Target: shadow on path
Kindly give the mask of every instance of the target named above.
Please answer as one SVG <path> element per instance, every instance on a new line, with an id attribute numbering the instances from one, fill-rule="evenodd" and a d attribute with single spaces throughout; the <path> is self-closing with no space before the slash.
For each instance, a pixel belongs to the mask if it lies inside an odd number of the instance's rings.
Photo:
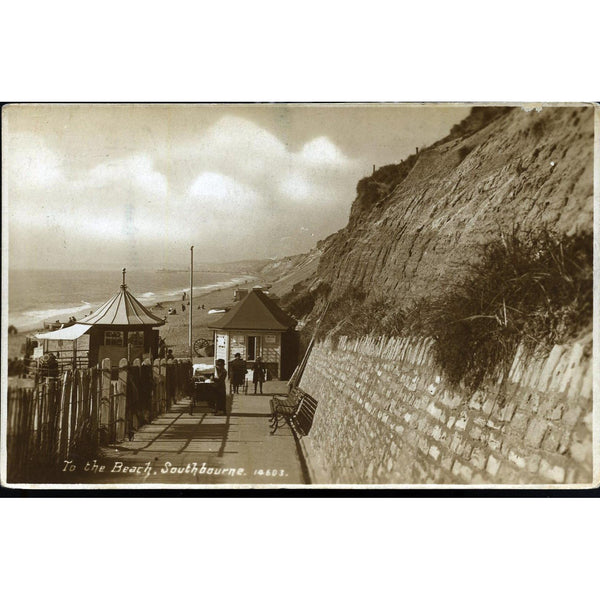
<path id="1" fill-rule="evenodd" d="M 119 483 L 130 485 L 137 483 L 167 485 L 273 485 L 278 487 L 308 483 L 308 478 L 295 437 L 287 426 L 270 435 L 269 418 L 269 395 L 264 395 L 237 395 L 228 398 L 226 415 L 214 415 L 207 405 L 196 405 L 190 415 L 190 399 L 184 399 L 173 405 L 169 411 L 138 430 L 132 440 L 103 450 L 96 463 L 105 467 L 103 472 L 85 472 L 82 465 L 74 472 L 61 477 L 62 482 L 94 484 Z M 280 391 L 274 386 L 274 394 Z"/>

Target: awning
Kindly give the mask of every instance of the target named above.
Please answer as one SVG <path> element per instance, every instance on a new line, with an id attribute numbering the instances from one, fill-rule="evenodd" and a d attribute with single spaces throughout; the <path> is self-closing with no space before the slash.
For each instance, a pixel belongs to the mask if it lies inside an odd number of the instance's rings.
<path id="1" fill-rule="evenodd" d="M 60 340 L 75 340 L 87 333 L 87 331 L 93 326 L 89 325 L 79 324 L 75 324 L 68 327 L 47 333 L 37 334 L 34 336 L 39 339 Z"/>

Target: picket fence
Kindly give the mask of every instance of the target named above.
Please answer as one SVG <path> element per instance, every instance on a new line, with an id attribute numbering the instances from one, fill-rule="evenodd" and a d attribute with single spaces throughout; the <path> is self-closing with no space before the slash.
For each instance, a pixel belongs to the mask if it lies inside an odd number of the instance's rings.
<path id="1" fill-rule="evenodd" d="M 191 380 L 191 362 L 157 359 L 153 362 L 136 360 L 131 365 L 123 358 L 117 367 L 112 367 L 109 359 L 105 359 L 100 368 L 78 369 L 64 372 L 60 378 L 47 378 L 39 382 L 32 388 L 8 388 L 7 435 L 7 481 L 43 481 L 45 474 L 51 473 L 68 458 L 79 460 L 93 458 L 97 453 L 99 446 L 118 443 L 131 438 L 137 429 L 169 409 L 172 404 L 188 394 Z"/>

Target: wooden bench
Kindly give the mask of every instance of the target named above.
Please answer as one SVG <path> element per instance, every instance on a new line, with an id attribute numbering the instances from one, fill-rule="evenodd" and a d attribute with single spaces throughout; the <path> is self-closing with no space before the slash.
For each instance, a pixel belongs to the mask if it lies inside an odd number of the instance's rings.
<path id="1" fill-rule="evenodd" d="M 299 388 L 295 387 L 291 387 L 287 395 L 277 394 L 273 395 L 270 401 L 271 415 L 270 420 L 273 424 L 276 419 L 277 413 L 276 411 L 278 407 L 295 407 L 301 399 L 301 394 Z"/>
<path id="2" fill-rule="evenodd" d="M 275 433 L 281 424 L 285 422 L 300 436 L 308 435 L 311 428 L 318 403 L 313 397 L 297 387 L 293 387 L 287 396 L 279 395 L 274 395 L 271 400 L 271 434 Z"/>

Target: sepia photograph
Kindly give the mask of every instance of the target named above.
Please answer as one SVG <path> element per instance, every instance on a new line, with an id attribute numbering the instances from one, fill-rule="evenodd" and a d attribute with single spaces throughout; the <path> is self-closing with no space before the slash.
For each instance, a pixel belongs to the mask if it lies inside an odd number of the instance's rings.
<path id="1" fill-rule="evenodd" d="M 589 489 L 600 483 L 593 404 L 594 131 L 598 116 L 594 104 L 342 103 L 42 103 L 2 106 L 2 224 L 3 232 L 2 339 L 2 485 L 18 489 L 321 489 L 430 488 Z"/>

